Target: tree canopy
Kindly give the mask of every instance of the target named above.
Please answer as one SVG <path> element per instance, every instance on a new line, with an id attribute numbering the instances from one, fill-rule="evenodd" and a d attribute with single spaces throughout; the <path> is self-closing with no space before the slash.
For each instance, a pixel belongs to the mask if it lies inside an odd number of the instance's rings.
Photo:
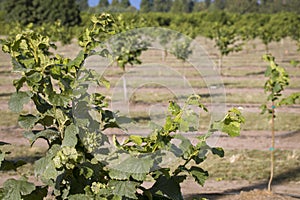
<path id="1" fill-rule="evenodd" d="M 6 13 L 6 21 L 15 21 L 25 25 L 31 23 L 37 24 L 41 24 L 47 22 L 54 22 L 60 20 L 62 24 L 68 26 L 72 26 L 80 24 L 81 20 L 79 7 L 76 1 L 72 0 L 15 0 L 13 1 L 9 0 L 4 1 L 4 6 Z"/>

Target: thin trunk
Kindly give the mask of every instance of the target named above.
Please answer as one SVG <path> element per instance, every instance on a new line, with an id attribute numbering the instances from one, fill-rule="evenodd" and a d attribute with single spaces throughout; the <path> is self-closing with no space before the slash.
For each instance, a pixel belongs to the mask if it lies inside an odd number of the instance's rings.
<path id="1" fill-rule="evenodd" d="M 274 166 L 275 166 L 274 164 L 275 160 L 274 156 L 275 146 L 275 126 L 274 122 L 275 116 L 275 106 L 273 101 L 272 103 L 272 119 L 271 123 L 272 129 L 272 145 L 270 149 L 271 153 L 271 157 L 270 174 L 270 178 L 268 184 L 268 191 L 271 192 L 271 186 L 274 175 Z"/>
<path id="2" fill-rule="evenodd" d="M 222 73 L 222 69 L 221 71 L 222 67 L 223 62 L 222 64 L 223 60 L 223 56 L 221 55 L 220 54 L 219 59 L 218 68 L 220 76 Z"/>

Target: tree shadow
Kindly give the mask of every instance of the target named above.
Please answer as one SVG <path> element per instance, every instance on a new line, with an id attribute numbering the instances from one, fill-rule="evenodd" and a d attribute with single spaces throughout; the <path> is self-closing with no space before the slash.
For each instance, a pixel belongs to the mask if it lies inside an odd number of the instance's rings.
<path id="1" fill-rule="evenodd" d="M 246 76 L 261 75 L 264 75 L 265 73 L 265 71 L 261 71 L 257 72 L 254 72 L 246 73 Z"/>
<path id="2" fill-rule="evenodd" d="M 0 93 L 0 97 L 4 97 L 11 96 L 13 94 L 10 92 L 8 93 Z"/>

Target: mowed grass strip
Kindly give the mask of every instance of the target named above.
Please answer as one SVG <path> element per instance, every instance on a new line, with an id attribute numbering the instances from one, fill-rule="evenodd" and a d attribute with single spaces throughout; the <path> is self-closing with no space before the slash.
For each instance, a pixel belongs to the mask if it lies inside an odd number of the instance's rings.
<path id="1" fill-rule="evenodd" d="M 209 171 L 210 178 L 217 180 L 245 180 L 252 181 L 263 180 L 267 181 L 269 176 L 270 165 L 269 161 L 270 155 L 270 151 L 252 150 L 226 150 L 223 158 L 210 154 L 208 156 L 206 161 L 201 165 L 204 169 Z M 274 181 L 282 181 L 280 182 L 289 181 L 293 181 L 297 182 L 300 181 L 300 150 L 275 150 L 275 174 Z"/>
<path id="2" fill-rule="evenodd" d="M 255 130 L 262 131 L 266 131 L 271 130 L 270 120 L 267 114 L 263 115 L 259 113 L 247 112 L 241 112 L 245 118 L 245 124 L 242 124 L 242 130 L 247 131 Z M 275 131 L 293 131 L 300 130 L 300 124 L 299 113 L 292 113 L 280 112 L 275 114 L 277 115 L 275 122 Z M 149 116 L 149 112 L 144 110 L 140 111 L 135 110 L 131 112 L 129 117 L 139 124 L 143 125 L 148 124 L 153 116 Z M 197 123 L 197 128 L 198 126 L 199 131 L 204 131 L 208 129 L 211 122 L 212 113 L 201 112 L 200 115 L 199 120 L 192 123 Z M 156 116 L 163 120 L 162 124 L 165 120 L 164 116 Z"/>

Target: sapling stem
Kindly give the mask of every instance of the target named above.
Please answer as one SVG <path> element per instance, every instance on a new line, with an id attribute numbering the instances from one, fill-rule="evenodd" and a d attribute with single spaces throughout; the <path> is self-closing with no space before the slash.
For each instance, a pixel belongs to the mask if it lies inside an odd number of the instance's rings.
<path id="1" fill-rule="evenodd" d="M 270 158 L 271 156 L 270 171 L 270 178 L 268 184 L 268 191 L 271 192 L 271 185 L 273 180 L 274 172 L 274 167 L 275 157 L 274 153 L 275 147 L 275 120 L 274 122 L 275 116 L 275 108 L 274 101 L 272 101 L 272 117 L 271 121 L 272 137 L 270 152 L 271 150 Z"/>

